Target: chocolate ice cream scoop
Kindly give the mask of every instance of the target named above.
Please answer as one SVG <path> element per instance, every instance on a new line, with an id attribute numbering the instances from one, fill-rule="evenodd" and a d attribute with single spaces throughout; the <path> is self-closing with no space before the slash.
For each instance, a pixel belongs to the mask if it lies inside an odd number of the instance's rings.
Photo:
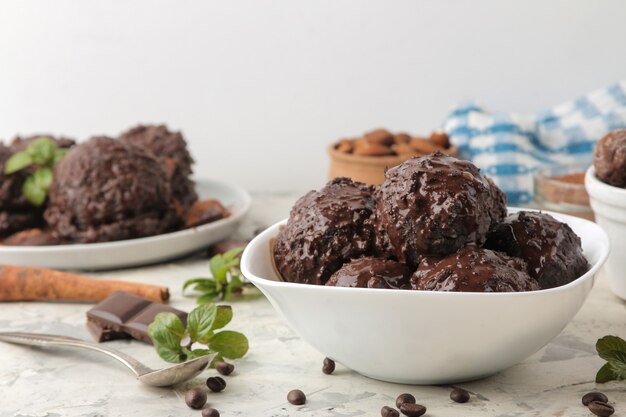
<path id="1" fill-rule="evenodd" d="M 594 166 L 597 177 L 604 182 L 617 187 L 626 187 L 626 129 L 619 129 L 611 132 L 598 141 L 595 147 L 593 161 Z"/>
<path id="2" fill-rule="evenodd" d="M 173 230 L 182 222 L 175 210 L 172 195 L 162 167 L 154 157 L 138 148 L 127 145 L 115 139 L 104 137 L 96 137 L 73 148 L 54 168 L 53 181 L 48 194 L 48 207 L 45 213 L 45 218 L 56 237 L 66 240 L 87 243 L 127 239 L 158 234 Z"/>
<path id="3" fill-rule="evenodd" d="M 455 253 L 446 257 L 427 256 L 422 259 L 418 268 L 411 278 L 413 288 L 417 290 L 449 291 L 462 292 L 513 292 L 538 290 L 539 286 L 536 281 L 526 273 L 526 265 L 523 260 L 497 252 L 471 245 L 460 249 Z"/>
<path id="4" fill-rule="evenodd" d="M 174 199 L 182 206 L 184 210 L 188 210 L 198 198 L 194 183 L 191 179 L 193 160 L 188 150 L 186 142 L 180 132 L 172 132 L 164 125 L 139 125 L 123 133 L 120 137 L 121 141 L 149 152 L 159 160 L 165 169 Z"/>
<path id="5" fill-rule="evenodd" d="M 372 195 L 374 188 L 358 182 L 354 182 L 347 178 L 335 178 L 318 191 L 312 191 L 300 198 L 292 208 L 288 222 L 277 238 L 274 248 L 274 258 L 277 269 L 286 281 L 315 284 L 325 284 L 331 274 L 339 269 L 344 262 L 371 253 L 374 230 L 368 220 L 372 214 L 374 205 Z"/>
<path id="6" fill-rule="evenodd" d="M 377 237 L 377 248 L 380 253 L 392 252 L 399 261 L 416 266 L 421 255 L 448 255 L 469 244 L 482 245 L 490 228 L 502 220 L 506 212 L 506 196 L 470 162 L 461 160 L 436 152 L 427 156 L 414 158 L 387 171 L 384 182 L 380 187 L 376 195 L 376 216 L 377 228 L 384 236 Z"/>
<path id="7" fill-rule="evenodd" d="M 342 266 L 339 270 L 332 274 L 326 285 L 330 286 L 347 287 L 378 288 L 411 289 L 410 279 L 411 272 L 407 266 L 396 261 L 372 257 L 364 257 L 352 260 Z"/>
<path id="8" fill-rule="evenodd" d="M 522 211 L 511 214 L 490 233 L 485 247 L 505 252 L 509 255 L 522 258 L 528 265 L 528 273 L 535 278 L 543 289 L 564 285 L 583 275 L 589 268 L 589 264 L 582 251 L 581 240 L 569 226 L 544 213 Z"/>

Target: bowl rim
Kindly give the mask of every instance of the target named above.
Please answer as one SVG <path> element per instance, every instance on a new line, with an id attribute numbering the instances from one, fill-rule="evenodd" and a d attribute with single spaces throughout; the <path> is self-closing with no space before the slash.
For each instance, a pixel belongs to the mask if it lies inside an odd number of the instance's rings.
<path id="1" fill-rule="evenodd" d="M 531 297 L 542 296 L 567 291 L 582 284 L 595 276 L 608 257 L 610 250 L 610 244 L 606 232 L 594 222 L 582 218 L 544 210 L 514 207 L 507 207 L 508 213 L 512 213 L 520 211 L 532 211 L 548 214 L 565 223 L 571 221 L 587 223 L 596 231 L 597 237 L 593 239 L 594 244 L 598 245 L 600 253 L 597 260 L 586 273 L 567 284 L 552 288 L 533 291 L 509 292 L 450 292 L 423 290 L 384 289 L 374 288 L 339 287 L 278 281 L 257 276 L 250 271 L 252 253 L 262 249 L 258 247 L 270 234 L 275 234 L 276 230 L 282 225 L 286 224 L 288 218 L 271 225 L 253 239 L 246 247 L 242 255 L 240 268 L 243 275 L 256 286 L 266 287 L 300 289 L 306 291 L 335 291 L 373 294 L 377 292 L 387 294 L 396 294 L 396 296 L 421 297 L 426 295 L 430 297 L 458 298 L 509 297 Z"/>
<path id="2" fill-rule="evenodd" d="M 601 201 L 613 201 L 617 200 L 626 201 L 626 188 L 618 187 L 604 182 L 597 177 L 594 166 L 592 164 L 587 170 L 585 174 L 585 187 L 589 195 Z"/>

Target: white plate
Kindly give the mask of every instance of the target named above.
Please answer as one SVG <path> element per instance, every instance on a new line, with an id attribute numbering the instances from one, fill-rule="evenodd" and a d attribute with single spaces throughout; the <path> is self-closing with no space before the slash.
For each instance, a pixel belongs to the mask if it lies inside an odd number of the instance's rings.
<path id="1" fill-rule="evenodd" d="M 150 264 L 177 258 L 201 249 L 226 238 L 234 233 L 242 221 L 250 206 L 250 195 L 241 188 L 218 181 L 210 180 L 197 181 L 197 190 L 201 199 L 218 199 L 232 214 L 227 218 L 193 228 L 149 237 L 111 242 L 83 244 L 44 246 L 0 246 L 0 263 L 61 269 L 104 270 Z"/>

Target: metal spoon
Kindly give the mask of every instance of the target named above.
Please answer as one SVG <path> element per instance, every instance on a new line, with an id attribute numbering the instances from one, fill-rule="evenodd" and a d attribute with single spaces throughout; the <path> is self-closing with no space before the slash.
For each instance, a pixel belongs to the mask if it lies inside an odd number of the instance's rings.
<path id="1" fill-rule="evenodd" d="M 162 387 L 170 386 L 190 379 L 201 373 L 208 365 L 215 355 L 206 355 L 183 363 L 159 370 L 154 370 L 141 363 L 134 358 L 118 350 L 107 347 L 103 345 L 74 338 L 62 336 L 33 333 L 11 332 L 0 332 L 0 341 L 19 344 L 37 346 L 44 346 L 57 345 L 88 349 L 103 353 L 120 361 L 133 372 L 140 381 L 148 385 Z"/>

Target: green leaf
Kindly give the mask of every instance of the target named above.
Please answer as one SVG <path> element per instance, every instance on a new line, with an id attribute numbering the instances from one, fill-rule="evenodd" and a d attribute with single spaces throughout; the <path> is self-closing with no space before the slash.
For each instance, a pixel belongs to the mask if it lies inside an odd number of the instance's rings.
<path id="1" fill-rule="evenodd" d="M 200 296 L 197 300 L 197 304 L 208 304 L 213 302 L 213 300 L 220 294 L 217 292 L 210 292 Z"/>
<path id="2" fill-rule="evenodd" d="M 32 175 L 38 187 L 47 192 L 52 182 L 53 178 L 53 170 L 49 167 L 39 167 Z"/>
<path id="3" fill-rule="evenodd" d="M 611 350 L 607 351 L 600 352 L 600 357 L 606 360 L 610 365 L 613 370 L 617 373 L 621 375 L 622 374 L 626 375 L 626 352 L 619 351 L 615 350 Z"/>
<path id="4" fill-rule="evenodd" d="M 21 170 L 30 166 L 34 163 L 30 155 L 27 152 L 23 151 L 14 154 L 8 159 L 4 167 L 4 174 L 11 174 Z"/>
<path id="5" fill-rule="evenodd" d="M 208 349 L 194 349 L 188 352 L 187 359 L 189 360 L 208 355 L 213 354 L 214 352 Z"/>
<path id="6" fill-rule="evenodd" d="M 53 163 L 53 166 L 57 164 L 69 151 L 69 149 L 59 148 L 58 147 L 55 151 L 52 163 Z"/>
<path id="7" fill-rule="evenodd" d="M 247 337 L 241 333 L 234 331 L 225 330 L 217 333 L 210 339 L 209 344 L 210 349 L 215 351 L 222 355 L 223 357 L 231 359 L 237 359 L 242 357 L 247 353 L 249 346 Z"/>
<path id="8" fill-rule="evenodd" d="M 596 350 L 602 357 L 602 353 L 608 351 L 617 351 L 626 352 L 626 341 L 617 336 L 610 336 L 610 335 L 599 339 L 596 344 Z"/>
<path id="9" fill-rule="evenodd" d="M 39 137 L 29 144 L 26 151 L 30 156 L 35 164 L 40 165 L 44 165 L 54 160 L 56 148 L 56 143 L 51 139 L 47 137 Z"/>
<path id="10" fill-rule="evenodd" d="M 181 347 L 173 349 L 170 347 L 162 345 L 155 343 L 155 347 L 159 356 L 164 360 L 171 363 L 178 363 L 183 362 L 189 358 L 183 351 Z"/>
<path id="11" fill-rule="evenodd" d="M 240 259 L 239 260 L 239 255 L 243 252 L 244 248 L 242 247 L 237 247 L 231 249 L 227 251 L 222 255 L 225 260 L 237 260 L 237 265 L 239 265 Z"/>
<path id="12" fill-rule="evenodd" d="M 188 314 L 187 325 L 189 335 L 193 341 L 196 341 L 205 344 L 208 339 L 211 335 L 211 330 L 215 320 L 217 308 L 214 304 L 203 304 L 195 308 Z"/>
<path id="13" fill-rule="evenodd" d="M 199 277 L 197 278 L 193 278 L 186 281 L 183 285 L 183 292 L 189 287 L 193 285 L 194 286 L 193 290 L 197 290 L 199 286 L 205 286 L 210 280 L 209 278 L 205 278 Z"/>
<path id="14" fill-rule="evenodd" d="M 595 381 L 598 383 L 604 383 L 615 380 L 619 379 L 619 375 L 616 374 L 608 362 L 604 365 L 600 369 L 597 373 Z"/>
<path id="15" fill-rule="evenodd" d="M 180 318 L 176 314 L 169 312 L 161 312 L 155 316 L 154 320 L 148 327 L 148 334 L 155 344 L 166 346 L 175 349 L 181 347 L 181 342 L 185 334 L 185 328 Z"/>
<path id="16" fill-rule="evenodd" d="M 224 327 L 231 321 L 233 316 L 232 307 L 227 305 L 218 305 L 217 308 L 215 320 L 211 329 L 211 330 L 215 330 L 220 329 Z"/>
<path id="17" fill-rule="evenodd" d="M 41 206 L 45 202 L 47 195 L 47 190 L 42 189 L 37 182 L 33 174 L 32 176 L 27 177 L 22 187 L 22 193 L 29 202 L 35 206 Z"/>

